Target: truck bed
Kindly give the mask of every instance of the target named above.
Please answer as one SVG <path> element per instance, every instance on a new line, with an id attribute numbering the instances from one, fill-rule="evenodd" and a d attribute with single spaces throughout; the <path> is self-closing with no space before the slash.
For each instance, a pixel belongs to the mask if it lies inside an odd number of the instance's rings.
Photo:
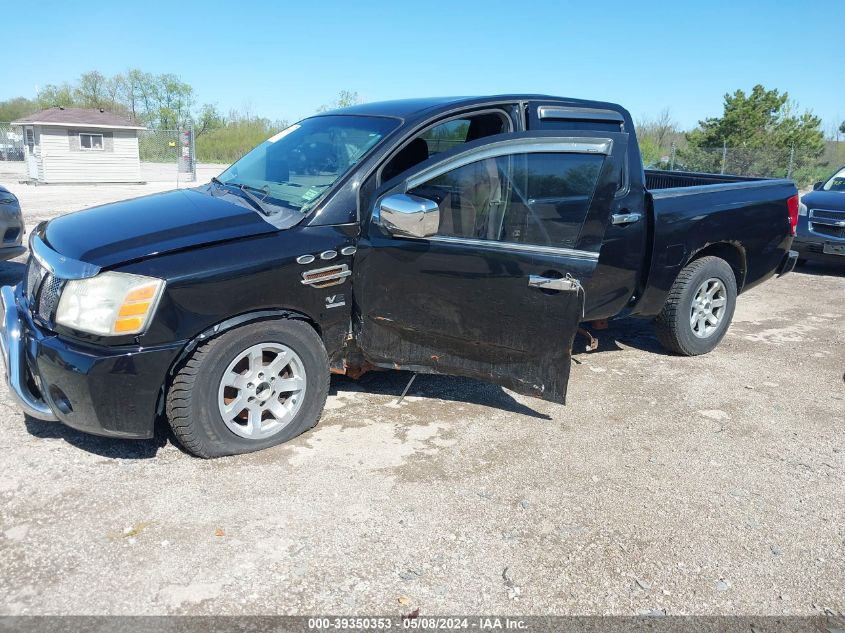
<path id="1" fill-rule="evenodd" d="M 654 315 L 660 310 L 676 276 L 691 257 L 704 250 L 726 260 L 734 269 L 739 291 L 751 288 L 773 275 L 789 248 L 791 241 L 787 200 L 797 194 L 795 185 L 791 180 L 744 177 L 728 175 L 647 170 L 645 174 L 648 192 L 650 221 L 653 230 L 652 255 L 648 266 L 647 283 L 635 314 Z"/>
<path id="2" fill-rule="evenodd" d="M 749 177 L 730 175 L 675 171 L 653 170 L 645 170 L 646 188 L 651 191 L 673 188 L 680 188 L 719 184 L 725 184 L 743 182 L 765 181 L 765 178 Z"/>

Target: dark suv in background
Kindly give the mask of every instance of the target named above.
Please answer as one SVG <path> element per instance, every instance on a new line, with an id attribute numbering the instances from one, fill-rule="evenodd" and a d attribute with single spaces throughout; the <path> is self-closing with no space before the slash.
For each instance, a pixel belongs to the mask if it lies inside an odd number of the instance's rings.
<path id="1" fill-rule="evenodd" d="M 815 183 L 813 191 L 803 196 L 801 200 L 796 236 L 791 247 L 799 252 L 799 263 L 803 264 L 808 260 L 814 260 L 845 265 L 845 165 L 834 173 L 828 180 Z"/>

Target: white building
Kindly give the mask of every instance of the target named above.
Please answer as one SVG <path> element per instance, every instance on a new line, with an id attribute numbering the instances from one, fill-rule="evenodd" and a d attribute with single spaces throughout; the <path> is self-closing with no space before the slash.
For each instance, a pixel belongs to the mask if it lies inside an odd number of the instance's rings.
<path id="1" fill-rule="evenodd" d="M 145 129 L 125 118 L 103 110 L 53 107 L 13 121 L 11 125 L 22 127 L 28 175 L 31 181 L 38 183 L 128 183 L 141 181 L 138 135 L 138 131 Z"/>

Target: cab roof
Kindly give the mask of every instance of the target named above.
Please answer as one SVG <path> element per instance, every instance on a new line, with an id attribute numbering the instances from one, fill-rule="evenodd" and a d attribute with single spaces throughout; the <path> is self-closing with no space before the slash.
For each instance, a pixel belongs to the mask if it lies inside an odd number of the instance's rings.
<path id="1" fill-rule="evenodd" d="M 623 113 L 627 113 L 621 106 L 611 103 L 534 94 L 501 94 L 503 95 L 434 97 L 395 100 L 367 103 L 346 107 L 321 113 L 315 116 L 334 115 L 340 114 L 347 115 L 384 116 L 409 120 L 414 119 L 440 111 L 481 104 L 526 101 L 538 101 L 559 103 L 572 107 L 597 108 L 611 109 Z"/>

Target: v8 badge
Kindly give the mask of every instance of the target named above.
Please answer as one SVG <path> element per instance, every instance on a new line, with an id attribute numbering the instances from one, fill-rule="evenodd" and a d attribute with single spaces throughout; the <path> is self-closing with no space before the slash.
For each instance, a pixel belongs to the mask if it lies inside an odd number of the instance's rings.
<path id="1" fill-rule="evenodd" d="M 337 295 L 326 296 L 326 309 L 335 308 L 345 306 L 345 298 L 343 294 L 335 294 Z"/>

